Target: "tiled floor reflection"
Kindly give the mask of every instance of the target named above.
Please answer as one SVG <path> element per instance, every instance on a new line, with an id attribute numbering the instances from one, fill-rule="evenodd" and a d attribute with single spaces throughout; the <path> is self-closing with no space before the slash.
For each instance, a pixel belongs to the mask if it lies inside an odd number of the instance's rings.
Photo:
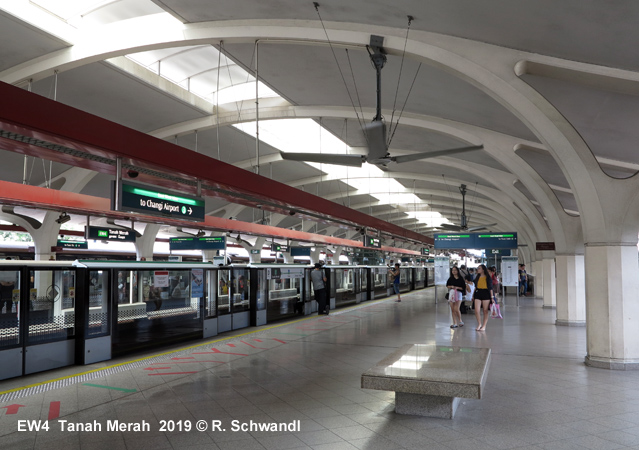
<path id="1" fill-rule="evenodd" d="M 555 310 L 542 308 L 539 300 L 523 298 L 519 308 L 507 305 L 502 309 L 504 320 L 490 319 L 486 333 L 476 333 L 474 315 L 463 316 L 467 326 L 451 330 L 446 303 L 435 304 L 433 288 L 405 295 L 401 303 L 386 301 L 271 328 L 240 330 L 236 336 L 178 353 L 116 373 L 104 373 L 95 378 L 0 403 L 0 449 L 245 449 L 475 449 L 598 449 L 639 448 L 639 372 L 622 372 L 588 368 L 582 363 L 586 352 L 585 329 L 554 326 Z M 360 374 L 404 343 L 433 343 L 492 348 L 492 361 L 483 400 L 464 400 L 454 420 L 432 419 L 394 414 L 393 393 L 360 389 Z M 26 378 L 0 382 L 0 391 L 88 370 L 94 367 L 74 367 Z M 259 431 L 234 431 L 233 424 L 248 425 L 253 424 L 299 424 L 300 430 Z M 117 420 L 122 424 L 147 423 L 151 431 L 106 431 L 107 422 Z M 61 431 L 58 419 L 69 423 L 102 424 L 102 431 Z M 49 421 L 49 430 L 18 431 L 19 420 L 42 420 L 21 425 L 42 425 L 56 410 L 59 404 L 59 418 Z M 194 429 L 200 419 L 206 424 L 205 432 Z M 159 430 L 163 423 L 171 424 L 171 430 Z"/>

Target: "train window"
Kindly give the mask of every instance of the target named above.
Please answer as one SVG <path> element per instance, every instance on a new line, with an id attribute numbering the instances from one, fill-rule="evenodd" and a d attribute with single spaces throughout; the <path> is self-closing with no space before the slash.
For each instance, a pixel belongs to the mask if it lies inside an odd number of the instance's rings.
<path id="1" fill-rule="evenodd" d="M 28 317 L 28 331 L 27 344 L 33 344 L 63 340 L 75 336 L 75 313 L 74 309 L 75 297 L 75 272 L 71 270 L 32 270 L 30 277 L 30 301 Z"/>
<path id="2" fill-rule="evenodd" d="M 229 300 L 230 298 L 230 270 L 226 269 L 218 270 L 218 284 L 217 282 L 218 290 L 218 311 L 220 315 L 227 314 L 231 313 Z"/>
<path id="3" fill-rule="evenodd" d="M 13 346 L 20 344 L 19 324 L 20 292 L 20 275 L 18 271 L 12 270 L 7 271 L 0 271 L 0 349 Z"/>
<path id="4" fill-rule="evenodd" d="M 233 269 L 232 286 L 232 295 L 233 313 L 237 312 L 248 311 L 250 308 L 250 302 L 249 269 Z"/>

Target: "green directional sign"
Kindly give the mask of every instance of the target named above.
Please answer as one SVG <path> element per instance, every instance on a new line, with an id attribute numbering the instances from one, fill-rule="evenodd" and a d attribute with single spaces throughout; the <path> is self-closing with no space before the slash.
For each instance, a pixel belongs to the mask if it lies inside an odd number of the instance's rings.
<path id="1" fill-rule="evenodd" d="M 421 254 L 427 256 L 430 254 L 430 249 L 427 247 L 423 248 L 422 247 L 422 251 Z"/>
<path id="2" fill-rule="evenodd" d="M 170 238 L 169 243 L 170 249 L 171 251 L 180 250 L 220 250 L 225 248 L 226 242 L 226 236 L 210 236 L 208 237 L 186 237 Z"/>
<path id="3" fill-rule="evenodd" d="M 58 239 L 57 242 L 57 247 L 67 248 L 74 249 L 88 249 L 88 245 L 87 241 L 66 240 L 62 240 Z"/>
<path id="4" fill-rule="evenodd" d="M 136 212 L 145 214 L 194 221 L 203 221 L 205 213 L 205 203 L 203 198 L 190 196 L 185 194 L 163 190 L 154 187 L 126 182 L 121 185 L 120 206 L 119 211 Z M 115 180 L 112 183 L 112 208 L 115 209 Z"/>
<path id="5" fill-rule="evenodd" d="M 363 240 L 364 238 L 363 242 L 365 247 L 376 248 L 381 248 L 381 242 L 380 238 L 366 235 L 364 235 Z"/>
<path id="6" fill-rule="evenodd" d="M 87 231 L 86 235 L 87 239 L 100 240 L 114 241 L 127 242 L 135 242 L 136 236 L 135 232 L 131 230 L 117 228 L 101 227 L 97 227 L 91 226 Z"/>

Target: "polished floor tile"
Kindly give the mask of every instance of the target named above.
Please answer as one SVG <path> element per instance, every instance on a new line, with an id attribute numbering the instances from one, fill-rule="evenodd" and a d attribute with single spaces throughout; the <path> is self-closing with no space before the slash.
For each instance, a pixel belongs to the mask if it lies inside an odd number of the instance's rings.
<path id="1" fill-rule="evenodd" d="M 45 383 L 40 390 L 0 404 L 0 448 L 14 449 L 220 449 L 333 449 L 435 449 L 600 449 L 639 448 L 639 371 L 618 372 L 586 367 L 582 362 L 586 352 L 585 328 L 555 327 L 555 310 L 543 308 L 540 300 L 525 298 L 517 308 L 511 298 L 502 309 L 504 320 L 490 319 L 486 332 L 476 332 L 474 315 L 464 315 L 465 328 L 449 329 L 450 312 L 446 304 L 434 302 L 434 288 L 406 294 L 400 305 L 389 300 L 366 303 L 333 314 L 222 335 L 210 341 L 173 348 L 160 359 L 113 373 L 96 374 L 94 379 L 54 388 Z M 454 420 L 407 416 L 394 413 L 394 393 L 360 389 L 361 374 L 404 343 L 435 343 L 445 345 L 492 348 L 492 360 L 482 400 L 463 399 Z M 0 383 L 0 392 L 133 360 L 124 358 L 87 367 L 70 367 Z M 74 423 L 101 423 L 102 431 L 61 431 L 58 419 Z M 18 431 L 29 419 L 32 427 L 45 422 L 57 404 L 60 417 L 49 421 L 49 430 Z M 108 422 L 126 426 L 144 423 L 150 431 L 107 430 Z M 10 415 L 10 405 L 23 405 Z"/>

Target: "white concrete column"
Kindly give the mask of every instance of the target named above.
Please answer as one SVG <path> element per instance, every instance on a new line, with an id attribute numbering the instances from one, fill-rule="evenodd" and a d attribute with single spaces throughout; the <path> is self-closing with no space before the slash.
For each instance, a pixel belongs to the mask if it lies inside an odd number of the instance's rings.
<path id="1" fill-rule="evenodd" d="M 203 263 L 204 262 L 212 262 L 214 257 L 217 256 L 217 250 L 202 250 Z"/>
<path id="2" fill-rule="evenodd" d="M 313 250 L 311 250 L 310 261 L 311 264 L 315 264 L 319 262 L 320 254 L 322 249 L 317 247 Z"/>
<path id="3" fill-rule="evenodd" d="M 338 246 L 334 248 L 333 255 L 331 258 L 332 264 L 335 265 L 339 265 L 339 258 L 342 252 L 343 248 L 342 246 Z"/>
<path id="4" fill-rule="evenodd" d="M 639 317 L 639 270 L 638 255 L 636 243 L 613 244 L 586 244 L 585 254 L 586 286 L 587 355 L 585 361 L 587 365 L 611 369 L 639 369 L 639 327 L 637 323 Z"/>
<path id="5" fill-rule="evenodd" d="M 35 251 L 35 260 L 47 260 L 56 259 L 56 254 L 50 250 L 52 246 L 56 246 L 58 236 L 60 229 L 60 224 L 54 221 L 58 217 L 57 213 L 47 212 L 43 221 L 40 227 L 36 229 L 29 227 L 25 227 L 30 233 L 34 241 Z"/>
<path id="6" fill-rule="evenodd" d="M 140 261 L 143 256 L 147 261 L 153 261 L 153 253 L 155 241 L 158 233 L 161 227 L 159 224 L 155 224 L 147 223 L 145 227 L 144 232 L 140 237 L 136 238 L 135 244 L 136 252 L 136 259 Z"/>
<path id="7" fill-rule="evenodd" d="M 586 322 L 585 272 L 584 263 L 584 255 L 572 255 L 556 254 L 556 298 L 557 312 L 556 325 L 573 326 L 585 326 Z"/>
<path id="8" fill-rule="evenodd" d="M 543 260 L 537 260 L 532 262 L 532 272 L 535 278 L 534 283 L 535 283 L 534 290 L 535 297 L 543 296 L 544 288 L 543 265 Z"/>
<path id="9" fill-rule="evenodd" d="M 544 282 L 543 299 L 543 307 L 556 307 L 556 277 L 555 258 L 544 258 L 542 262 L 542 269 Z"/>

